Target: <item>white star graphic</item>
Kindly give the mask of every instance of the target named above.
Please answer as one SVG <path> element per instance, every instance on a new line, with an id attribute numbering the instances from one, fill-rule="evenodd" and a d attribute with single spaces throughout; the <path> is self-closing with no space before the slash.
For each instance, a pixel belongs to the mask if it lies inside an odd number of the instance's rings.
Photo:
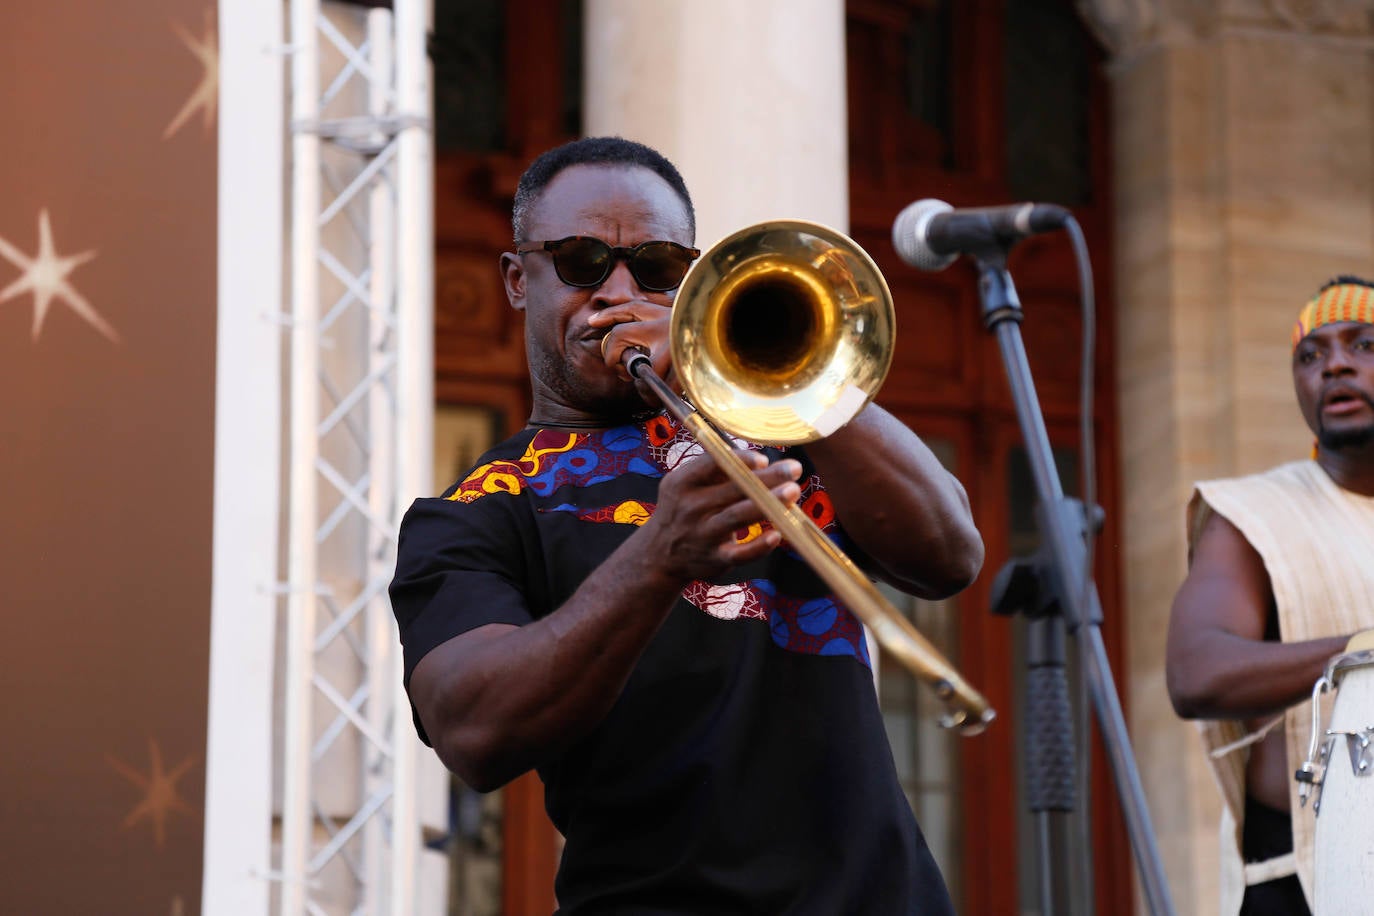
<path id="1" fill-rule="evenodd" d="M 180 129 L 199 109 L 202 113 L 203 130 L 208 131 L 215 121 L 219 83 L 219 69 L 218 46 L 212 11 L 207 10 L 204 15 L 205 22 L 201 39 L 196 39 L 174 22 L 171 27 L 181 40 L 199 60 L 203 68 L 201 79 L 186 102 L 164 131 L 163 140 L 168 139 Z"/>
<path id="2" fill-rule="evenodd" d="M 29 292 L 34 294 L 34 314 L 32 337 L 38 339 L 51 302 L 58 298 L 112 342 L 119 342 L 119 335 L 94 309 L 90 304 L 67 280 L 67 276 L 78 266 L 93 258 L 96 253 L 93 249 L 76 255 L 58 256 L 54 247 L 48 212 L 45 208 L 39 215 L 39 251 L 32 259 L 3 238 L 0 238 L 0 256 L 22 270 L 24 274 L 0 291 L 0 303 Z"/>

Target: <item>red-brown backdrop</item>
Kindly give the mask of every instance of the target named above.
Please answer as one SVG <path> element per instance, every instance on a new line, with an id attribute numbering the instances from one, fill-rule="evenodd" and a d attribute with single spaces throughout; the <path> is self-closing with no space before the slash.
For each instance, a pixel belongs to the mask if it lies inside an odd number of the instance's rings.
<path id="1" fill-rule="evenodd" d="M 210 591 L 216 275 L 215 3 L 211 0 L 143 0 L 137 4 L 47 0 L 0 8 L 0 60 L 3 64 L 0 220 L 0 499 L 4 529 L 0 568 L 0 912 L 31 914 L 192 914 L 200 909 Z M 55 259 L 41 260 L 45 221 Z M 35 337 L 35 322 L 47 293 L 52 295 Z"/>

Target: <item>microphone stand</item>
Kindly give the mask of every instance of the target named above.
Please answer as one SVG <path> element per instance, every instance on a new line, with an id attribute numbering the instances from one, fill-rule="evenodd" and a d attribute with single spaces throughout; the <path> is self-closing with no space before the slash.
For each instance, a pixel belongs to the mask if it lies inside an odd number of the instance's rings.
<path id="1" fill-rule="evenodd" d="M 1073 710 L 1070 700 L 1065 654 L 1066 632 L 1054 592 L 1042 586 L 1042 573 L 1048 561 L 1043 547 L 1030 557 L 1010 559 L 999 571 L 992 586 L 990 603 L 993 613 L 1006 616 L 1024 615 L 1028 620 L 1024 635 L 1023 731 L 1026 766 L 1026 805 L 1034 816 L 1037 848 L 1040 914 L 1083 916 L 1092 912 L 1091 854 L 1061 855 L 1056 871 L 1054 857 L 1073 822 L 1067 815 L 1075 812 L 1077 772 L 1074 745 Z M 1063 888 L 1068 898 L 1065 905 L 1055 906 L 1055 891 Z"/>
<path id="2" fill-rule="evenodd" d="M 1056 637 L 1057 627 L 1065 627 L 1078 644 L 1082 674 L 1087 683 L 1120 798 L 1147 903 L 1155 916 L 1175 916 L 1119 701 L 1101 637 L 1102 612 L 1096 587 L 1086 568 L 1086 519 L 1082 505 L 1064 497 L 1020 332 L 1021 308 L 1006 262 L 1010 240 L 975 253 L 984 326 L 997 337 L 1037 493 L 1036 522 L 1042 548 L 1021 573 L 1033 575 L 1042 593 L 1053 598 L 1029 602 L 1046 612 L 1041 620 L 1033 621 L 1028 638 L 1028 664 L 1050 672 L 1042 692 L 1068 717 L 1067 691 L 1057 683 L 1056 666 L 1062 670 L 1062 635 Z M 1043 841 L 1048 837 L 1048 812 L 1073 803 L 1054 788 L 1064 782 L 1054 770 L 1063 767 L 1064 736 L 1071 733 L 1071 722 L 1053 723 L 1032 712 L 1027 739 L 1038 742 L 1037 731 L 1050 734 L 1038 747 L 1048 748 L 1047 767 L 1033 761 L 1032 776 L 1043 773 L 1049 787 L 1031 786 Z M 1068 746 L 1070 783 L 1072 779 L 1072 742 Z M 1049 878 L 1048 869 L 1042 868 L 1042 881 Z"/>

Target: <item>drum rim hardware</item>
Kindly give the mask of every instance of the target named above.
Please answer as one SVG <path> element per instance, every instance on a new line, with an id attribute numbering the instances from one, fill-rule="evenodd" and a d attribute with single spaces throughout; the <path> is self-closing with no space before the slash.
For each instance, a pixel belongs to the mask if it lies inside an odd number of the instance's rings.
<path id="1" fill-rule="evenodd" d="M 1320 701 L 1323 694 L 1337 687 L 1341 678 L 1349 669 L 1374 664 L 1374 648 L 1334 656 L 1328 664 L 1321 678 L 1315 683 L 1312 693 L 1312 725 L 1307 758 L 1295 773 L 1295 779 L 1300 783 L 1298 793 L 1300 805 L 1305 806 L 1309 795 L 1312 795 L 1314 815 L 1319 814 L 1321 790 L 1337 737 L 1345 737 L 1353 776 L 1359 778 L 1368 777 L 1374 770 L 1374 724 L 1357 731 L 1330 729 L 1322 730 Z"/>

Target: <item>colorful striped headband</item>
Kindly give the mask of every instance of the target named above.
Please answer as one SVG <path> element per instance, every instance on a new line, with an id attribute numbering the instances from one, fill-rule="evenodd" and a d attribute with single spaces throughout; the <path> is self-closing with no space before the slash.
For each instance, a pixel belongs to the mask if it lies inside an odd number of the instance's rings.
<path id="1" fill-rule="evenodd" d="M 1360 283 L 1346 283 L 1340 282 L 1326 287 L 1302 308 L 1293 331 L 1292 344 L 1294 349 L 1305 336 L 1323 325 L 1340 322 L 1374 323 L 1374 289 Z"/>

